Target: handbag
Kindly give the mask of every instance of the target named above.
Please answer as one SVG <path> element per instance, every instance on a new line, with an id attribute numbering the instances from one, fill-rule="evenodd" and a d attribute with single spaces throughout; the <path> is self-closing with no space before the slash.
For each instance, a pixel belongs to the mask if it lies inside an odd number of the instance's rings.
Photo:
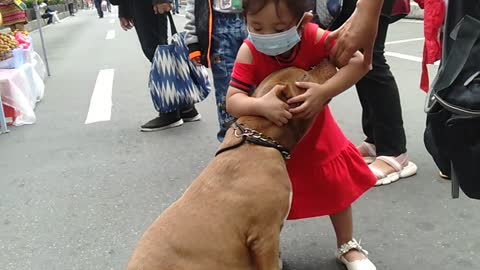
<path id="1" fill-rule="evenodd" d="M 106 0 L 103 0 L 101 3 L 101 7 L 102 11 L 106 12 L 108 8 L 108 4 Z"/>
<path id="2" fill-rule="evenodd" d="M 442 172 L 452 177 L 452 198 L 458 198 L 460 187 L 469 198 L 480 199 L 480 73 L 480 24 L 480 2 L 477 6 L 477 18 L 467 15 L 463 17 L 454 29 L 448 29 L 446 40 L 454 39 L 448 47 L 445 59 L 442 59 L 442 63 L 428 96 L 426 109 L 427 113 L 427 125 L 424 135 L 425 146 Z"/>
<path id="3" fill-rule="evenodd" d="M 316 3 L 315 13 L 318 15 L 317 21 L 320 27 L 324 29 L 329 29 L 330 25 L 331 26 L 341 13 L 342 8 L 343 4 L 343 0 L 317 0 Z"/>
<path id="4" fill-rule="evenodd" d="M 177 32 L 171 13 L 166 14 L 168 15 L 172 36 L 171 43 L 167 45 L 159 45 L 156 50 L 152 64 L 149 79 L 149 90 L 156 110 L 160 113 L 168 113 L 176 110 L 193 106 L 196 103 L 203 101 L 211 91 L 212 88 L 208 76 L 208 72 L 205 66 L 196 66 L 189 58 L 189 50 L 185 43 L 185 32 Z"/>

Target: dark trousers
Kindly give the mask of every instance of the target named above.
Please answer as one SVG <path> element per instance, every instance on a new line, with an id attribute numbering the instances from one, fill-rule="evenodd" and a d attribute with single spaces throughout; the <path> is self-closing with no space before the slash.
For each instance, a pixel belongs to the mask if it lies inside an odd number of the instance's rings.
<path id="1" fill-rule="evenodd" d="M 168 21 L 166 15 L 156 15 L 153 10 L 152 1 L 140 1 L 136 0 L 129 3 L 132 11 L 134 25 L 143 51 L 148 60 L 152 63 L 155 52 L 158 45 L 164 45 L 168 43 Z M 165 115 L 178 114 L 179 111 L 165 114 Z M 181 108 L 181 111 L 186 111 L 191 108 Z"/>
<path id="2" fill-rule="evenodd" d="M 48 18 L 47 23 L 47 24 L 51 24 L 53 21 L 53 15 L 49 14 L 45 14 L 45 18 Z"/>
<path id="3" fill-rule="evenodd" d="M 69 13 L 70 15 L 74 15 L 74 4 L 73 3 L 69 3 L 68 6 Z"/>
<path id="4" fill-rule="evenodd" d="M 104 13 L 102 9 L 101 4 L 102 0 L 94 0 L 94 3 L 99 17 L 102 18 L 104 17 Z"/>
<path id="5" fill-rule="evenodd" d="M 402 112 L 398 87 L 394 77 L 384 55 L 385 49 L 385 44 L 388 28 L 390 21 L 390 14 L 395 0 L 385 0 L 380 19 L 378 32 L 374 47 L 373 60 L 373 69 L 362 79 L 356 85 L 358 95 L 363 110 L 362 119 L 362 124 L 363 130 L 367 138 L 364 141 L 376 145 L 377 155 L 396 156 L 406 152 L 406 138 L 403 125 Z M 339 27 L 349 16 L 355 8 L 355 1 L 345 1 L 344 9 L 342 12 L 343 19 L 336 22 L 334 27 Z"/>
<path id="6" fill-rule="evenodd" d="M 168 40 L 168 24 L 166 15 L 155 15 L 153 10 L 152 1 L 133 1 L 131 5 L 133 20 L 137 34 L 141 44 L 142 50 L 151 63 L 157 46 L 167 44 Z"/>

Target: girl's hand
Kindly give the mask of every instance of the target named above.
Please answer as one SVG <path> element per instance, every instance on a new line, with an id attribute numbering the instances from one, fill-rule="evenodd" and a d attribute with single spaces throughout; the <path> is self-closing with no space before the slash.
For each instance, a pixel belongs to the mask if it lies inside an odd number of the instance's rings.
<path id="1" fill-rule="evenodd" d="M 285 86 L 281 85 L 277 85 L 268 93 L 264 97 L 259 98 L 260 104 L 259 110 L 260 114 L 278 126 L 282 126 L 287 123 L 292 118 L 292 114 L 289 111 L 289 105 L 280 99 L 281 92 L 284 90 Z"/>
<path id="2" fill-rule="evenodd" d="M 307 119 L 312 118 L 318 113 L 323 110 L 323 107 L 329 102 L 329 98 L 326 97 L 324 87 L 320 84 L 308 82 L 297 82 L 296 85 L 300 88 L 306 89 L 306 92 L 303 94 L 292 98 L 288 100 L 288 104 L 293 105 L 298 103 L 302 103 L 300 106 L 290 109 L 290 112 L 297 118 L 303 118 Z"/>

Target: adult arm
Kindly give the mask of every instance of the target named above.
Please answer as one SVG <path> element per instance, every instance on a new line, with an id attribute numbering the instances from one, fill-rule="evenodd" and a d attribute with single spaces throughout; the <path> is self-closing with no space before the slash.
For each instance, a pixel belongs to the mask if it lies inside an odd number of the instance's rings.
<path id="1" fill-rule="evenodd" d="M 378 27 L 378 23 L 381 10 L 383 4 L 383 0 L 358 0 L 355 11 L 349 19 L 337 30 L 330 34 L 326 41 L 326 46 L 330 47 L 335 38 L 337 40 L 332 49 L 332 56 L 339 66 L 343 66 L 348 63 L 356 51 L 361 50 L 364 55 L 364 65 L 371 67 L 374 43 L 376 38 Z"/>

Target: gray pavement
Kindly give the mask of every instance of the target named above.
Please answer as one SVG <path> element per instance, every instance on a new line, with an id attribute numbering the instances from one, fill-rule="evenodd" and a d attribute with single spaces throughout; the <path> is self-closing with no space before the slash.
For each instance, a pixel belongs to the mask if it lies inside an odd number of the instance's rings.
<path id="1" fill-rule="evenodd" d="M 46 96 L 36 109 L 38 121 L 35 125 L 11 128 L 11 133 L 0 137 L 0 270 L 64 270 L 123 269 L 135 245 L 145 228 L 171 203 L 177 198 L 211 159 L 218 145 L 215 138 L 217 123 L 213 95 L 198 106 L 203 116 L 202 122 L 186 124 L 179 128 L 153 133 L 139 133 L 139 125 L 155 116 L 146 86 L 149 65 L 140 49 L 135 32 L 122 32 L 114 15 L 99 21 L 94 11 L 81 11 L 78 15 L 45 29 L 52 75 L 47 81 Z M 418 62 L 389 56 L 389 61 L 398 80 L 401 93 L 410 157 L 419 167 L 418 175 L 391 185 L 372 189 L 354 205 L 355 236 L 361 239 L 379 270 L 430 269 L 479 269 L 480 231 L 476 225 L 480 222 L 480 211 L 475 210 L 479 203 L 466 199 L 451 200 L 449 183 L 439 179 L 437 170 L 422 143 L 425 116 L 423 110 L 424 93 L 418 90 L 421 68 Z M 287 269 L 309 270 L 318 269 L 341 269 L 334 260 L 334 234 L 328 217 L 288 222 L 282 234 L 282 250 Z M 110 121 L 84 125 L 98 72 L 106 68 L 115 69 L 112 117 Z M 333 100 L 332 104 L 335 117 L 349 138 L 356 144 L 363 139 L 360 123 L 361 110 L 354 89 Z M 422 38 L 422 23 L 402 21 L 391 27 L 388 41 Z M 387 45 L 387 51 L 421 58 L 422 40 Z M 115 38 L 106 41 L 105 37 L 108 30 L 115 30 Z M 175 16 L 179 26 L 184 24 L 184 17 Z M 38 32 L 33 34 L 39 52 Z"/>

